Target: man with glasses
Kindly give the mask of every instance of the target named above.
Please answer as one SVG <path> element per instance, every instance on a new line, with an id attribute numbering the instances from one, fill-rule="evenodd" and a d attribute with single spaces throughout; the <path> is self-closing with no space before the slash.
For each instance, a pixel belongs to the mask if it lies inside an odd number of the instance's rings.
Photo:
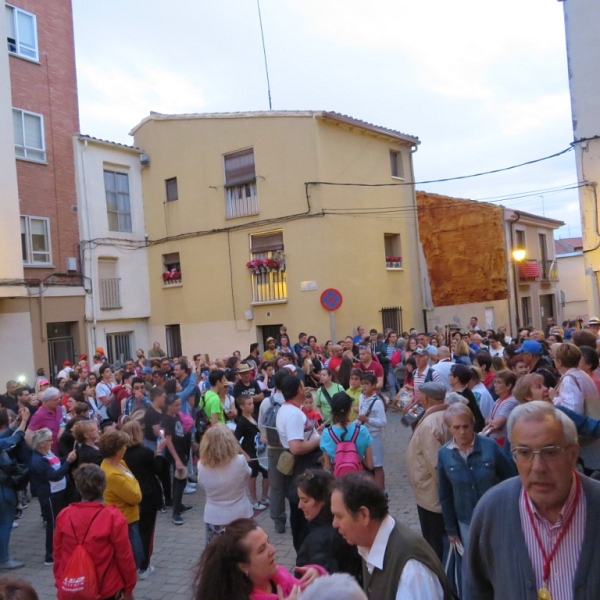
<path id="1" fill-rule="evenodd" d="M 132 381 L 132 394 L 126 399 L 123 414 L 129 416 L 138 408 L 145 408 L 151 406 L 151 403 L 146 391 L 144 380 L 135 376 Z"/>
<path id="2" fill-rule="evenodd" d="M 600 484 L 574 471 L 579 452 L 576 427 L 568 417 L 547 402 L 535 401 L 520 405 L 511 412 L 507 427 L 512 453 L 519 475 L 500 484 L 487 492 L 476 507 L 471 524 L 471 536 L 464 567 L 464 600 L 496 600 L 512 598 L 526 600 L 579 600 L 595 598 L 600 587 L 600 571 L 595 558 L 600 555 L 600 536 L 596 533 L 600 516 Z"/>

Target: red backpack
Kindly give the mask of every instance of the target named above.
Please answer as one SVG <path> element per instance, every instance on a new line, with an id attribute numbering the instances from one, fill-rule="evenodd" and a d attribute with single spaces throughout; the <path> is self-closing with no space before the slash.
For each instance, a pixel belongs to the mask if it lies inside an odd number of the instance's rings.
<path id="1" fill-rule="evenodd" d="M 329 426 L 329 433 L 336 445 L 333 464 L 334 468 L 334 477 L 340 477 L 346 474 L 364 470 L 364 468 L 356 447 L 356 441 L 360 432 L 360 425 L 357 424 L 351 439 L 347 441 L 340 440 L 333 431 L 333 426 Z"/>
<path id="2" fill-rule="evenodd" d="M 77 545 L 66 564 L 62 580 L 59 585 L 57 595 L 58 600 L 100 600 L 98 580 L 94 563 L 92 558 L 84 545 L 91 526 L 104 507 L 102 507 L 96 513 L 92 519 L 81 542 L 78 541 L 72 521 L 71 526 Z"/>

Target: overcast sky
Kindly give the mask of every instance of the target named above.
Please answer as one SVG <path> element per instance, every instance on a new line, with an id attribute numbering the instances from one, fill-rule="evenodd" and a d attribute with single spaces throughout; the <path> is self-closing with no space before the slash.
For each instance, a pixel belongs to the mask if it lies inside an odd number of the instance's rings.
<path id="1" fill-rule="evenodd" d="M 261 5 L 273 105 L 275 110 L 332 110 L 419 137 L 422 143 L 414 158 L 416 181 L 422 181 L 464 175 L 500 168 L 550 155 L 569 147 L 572 133 L 562 3 L 555 0 L 418 0 L 261 0 Z M 268 110 L 268 99 L 256 0 L 143 0 L 105 0 L 101 3 L 73 0 L 82 133 L 130 144 L 129 131 L 151 111 L 167 113 Z M 504 205 L 541 215 L 566 221 L 556 237 L 581 235 L 577 190 L 541 191 L 577 184 L 574 155 L 571 151 L 560 157 L 500 174 L 452 182 L 421 185 L 417 189 L 464 198 L 481 199 L 531 193 L 532 197 L 501 201 Z"/>

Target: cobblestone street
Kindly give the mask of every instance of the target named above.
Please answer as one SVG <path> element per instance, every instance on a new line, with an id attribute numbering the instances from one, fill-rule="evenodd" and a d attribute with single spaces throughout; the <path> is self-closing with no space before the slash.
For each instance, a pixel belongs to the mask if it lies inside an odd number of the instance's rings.
<path id="1" fill-rule="evenodd" d="M 203 520 L 204 494 L 200 486 L 195 494 L 184 496 L 184 503 L 195 505 L 195 509 L 184 516 L 185 524 L 179 527 L 172 524 L 170 512 L 158 516 L 152 563 L 157 570 L 145 580 L 138 582 L 134 592 L 136 600 L 157 600 L 165 598 L 172 600 L 189 600 L 191 580 L 195 564 L 204 546 L 204 525 Z M 25 511 L 18 528 L 13 530 L 10 547 L 12 557 L 27 562 L 25 567 L 11 573 L 32 583 L 43 600 L 49 600 L 56 597 L 51 567 L 44 567 L 44 532 L 38 504 L 35 499 Z M 411 431 L 401 425 L 399 413 L 387 412 L 388 423 L 385 442 L 386 452 L 386 482 L 390 500 L 391 515 L 415 529 L 419 529 L 416 507 L 404 465 L 405 450 Z M 258 522 L 269 533 L 271 542 L 276 547 L 278 562 L 287 567 L 292 567 L 296 559 L 288 526 L 286 534 L 276 534 L 267 509 L 256 517 Z"/>

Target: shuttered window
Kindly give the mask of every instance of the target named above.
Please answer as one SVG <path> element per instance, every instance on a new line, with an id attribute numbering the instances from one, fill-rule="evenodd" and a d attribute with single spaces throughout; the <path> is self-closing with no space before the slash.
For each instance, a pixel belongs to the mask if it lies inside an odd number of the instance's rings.
<path id="1" fill-rule="evenodd" d="M 251 235 L 251 253 L 253 254 L 270 252 L 283 251 L 284 247 L 283 242 L 283 232 L 276 232 L 262 235 Z"/>
<path id="2" fill-rule="evenodd" d="M 225 187 L 237 186 L 255 181 L 256 176 L 253 149 L 249 149 L 225 155 L 224 159 L 225 177 Z"/>

